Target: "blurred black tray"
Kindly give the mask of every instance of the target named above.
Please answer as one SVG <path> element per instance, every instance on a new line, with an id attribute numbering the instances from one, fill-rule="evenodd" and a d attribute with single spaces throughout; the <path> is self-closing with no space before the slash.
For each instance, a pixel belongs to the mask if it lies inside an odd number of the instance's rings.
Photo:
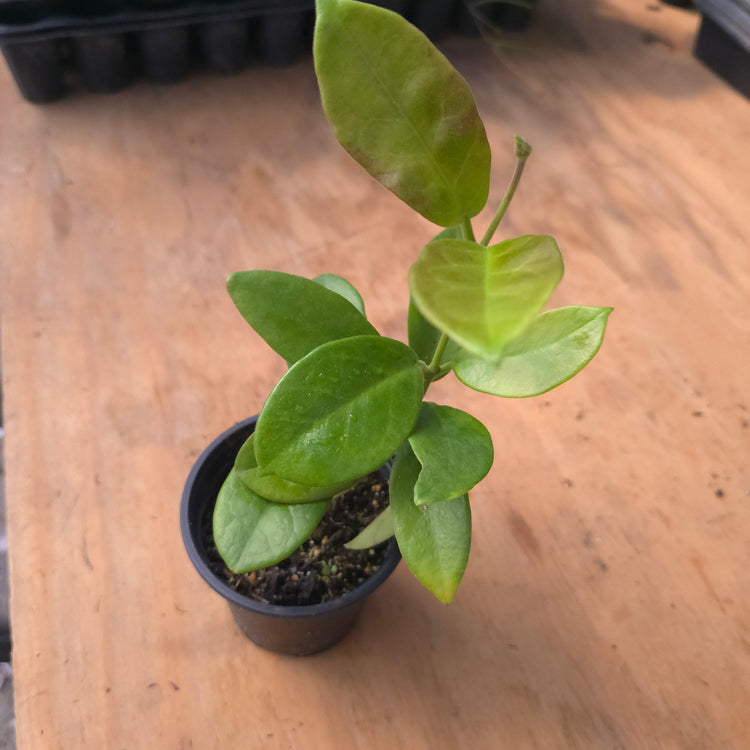
<path id="1" fill-rule="evenodd" d="M 194 67 L 201 66 L 219 73 L 230 74 L 240 71 L 250 58 L 267 64 L 286 65 L 310 51 L 314 19 L 314 0 L 185 0 L 178 2 L 135 0 L 0 0 L 0 48 L 23 96 L 32 103 L 52 102 L 79 86 L 101 94 L 122 89 L 139 75 L 158 83 L 173 83 L 185 78 Z M 450 31 L 478 33 L 475 17 L 467 8 L 467 1 L 490 22 L 505 29 L 523 29 L 529 22 L 533 0 L 524 8 L 514 0 L 486 5 L 484 0 L 370 0 L 374 4 L 400 12 L 435 41 Z"/>
<path id="2" fill-rule="evenodd" d="M 197 24 L 210 20 L 235 20 L 272 13 L 287 13 L 302 10 L 312 10 L 315 0 L 224 0 L 214 1 L 188 0 L 184 2 L 142 3 L 113 0 L 86 3 L 73 0 L 61 8 L 43 0 L 0 0 L 0 40 L 4 43 L 16 41 L 33 41 L 55 37 L 86 35 L 100 32 L 123 33 L 159 28 Z"/>
<path id="3" fill-rule="evenodd" d="M 750 0 L 697 0 L 696 4 L 703 16 L 694 51 L 695 56 L 741 93 L 750 99 Z"/>

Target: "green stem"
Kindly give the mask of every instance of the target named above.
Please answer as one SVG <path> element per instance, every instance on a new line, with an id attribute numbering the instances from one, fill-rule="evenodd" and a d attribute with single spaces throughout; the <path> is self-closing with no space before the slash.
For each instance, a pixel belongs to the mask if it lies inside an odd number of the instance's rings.
<path id="1" fill-rule="evenodd" d="M 442 364 L 435 375 L 433 379 L 438 379 L 446 375 L 453 370 L 456 362 L 452 360 Z"/>
<path id="2" fill-rule="evenodd" d="M 440 363 L 446 347 L 449 341 L 449 336 L 443 332 L 437 344 L 431 361 L 429 365 L 422 364 L 424 383 L 424 392 L 426 393 L 432 381 L 435 380 L 442 371 Z"/>
<path id="3" fill-rule="evenodd" d="M 428 371 L 434 376 L 440 370 L 440 363 L 449 339 L 448 334 L 442 333 L 434 352 L 432 360 L 428 367 Z"/>
<path id="4" fill-rule="evenodd" d="M 464 216 L 462 224 L 462 234 L 464 240 L 475 241 L 475 238 L 470 218 L 468 216 Z"/>
<path id="5" fill-rule="evenodd" d="M 492 238 L 507 210 L 519 184 L 526 162 L 532 150 L 530 145 L 524 140 L 520 136 L 516 136 L 515 146 L 516 164 L 514 173 L 510 183 L 494 217 L 481 241 L 482 245 L 487 246 Z"/>

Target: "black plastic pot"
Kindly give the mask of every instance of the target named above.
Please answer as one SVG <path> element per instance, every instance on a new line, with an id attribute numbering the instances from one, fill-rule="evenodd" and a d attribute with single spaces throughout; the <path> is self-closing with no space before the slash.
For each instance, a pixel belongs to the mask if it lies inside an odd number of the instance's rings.
<path id="1" fill-rule="evenodd" d="M 59 42 L 55 39 L 43 39 L 19 44 L 0 45 L 8 66 L 23 97 L 31 103 L 46 103 L 60 98 L 64 92 L 63 68 L 60 62 L 61 57 Z"/>
<path id="2" fill-rule="evenodd" d="M 741 93 L 750 99 L 750 0 L 697 0 L 696 4 L 703 16 L 694 51 L 695 56 Z"/>
<path id="3" fill-rule="evenodd" d="M 412 23 L 433 41 L 439 41 L 450 29 L 456 3 L 452 0 L 416 0 L 410 14 Z"/>
<path id="4" fill-rule="evenodd" d="M 313 11 L 299 11 L 297 12 L 281 12 L 269 13 L 259 19 L 256 27 L 259 31 L 257 43 L 261 60 L 269 65 L 282 66 L 291 64 L 303 54 L 310 46 L 314 17 Z"/>
<path id="5" fill-rule="evenodd" d="M 185 26 L 170 27 L 149 29 L 142 32 L 138 37 L 143 71 L 146 77 L 155 83 L 166 84 L 176 83 L 186 77 L 190 68 L 189 27 Z"/>
<path id="6" fill-rule="evenodd" d="M 520 31 L 528 27 L 531 21 L 534 4 L 535 0 L 528 0 L 525 4 L 521 5 L 511 2 L 501 2 L 493 6 L 489 6 L 490 10 L 489 17 L 491 23 L 496 27 L 508 31 Z"/>
<path id="7" fill-rule="evenodd" d="M 239 449 L 255 428 L 257 417 L 252 417 L 232 427 L 213 441 L 194 464 L 183 491 L 180 514 L 182 536 L 188 555 L 199 573 L 214 590 L 227 600 L 235 620 L 245 635 L 262 648 L 289 655 L 309 655 L 328 649 L 342 639 L 355 625 L 367 597 L 387 579 L 399 563 L 401 556 L 395 540 L 390 541 L 384 564 L 358 588 L 331 602 L 307 606 L 286 606 L 270 605 L 250 599 L 238 593 L 212 572 L 203 539 L 203 530 L 208 514 L 212 514 L 218 492 L 232 466 Z M 387 476 L 388 470 L 384 467 L 381 471 Z"/>
<path id="8" fill-rule="evenodd" d="M 0 0 L 0 48 L 23 96 L 34 103 L 50 102 L 63 96 L 79 81 L 92 92 L 109 92 L 123 88 L 139 73 L 158 83 L 175 83 L 202 66 L 221 74 L 238 72 L 250 58 L 270 65 L 287 65 L 310 51 L 314 18 L 314 0 L 113 0 Z M 479 0 L 369 0 L 372 4 L 393 10 L 407 17 L 434 40 L 453 30 L 470 34 L 478 33 L 470 8 Z M 484 19 L 499 27 L 519 28 L 529 21 L 533 0 L 528 8 L 515 5 L 485 6 L 493 9 L 493 17 Z M 477 17 L 484 18 L 483 4 L 477 5 Z"/>
<path id="9" fill-rule="evenodd" d="M 396 12 L 402 15 L 407 15 L 411 1 L 412 0 L 366 0 L 372 4 Z"/>
<path id="10" fill-rule="evenodd" d="M 456 14 L 454 20 L 454 24 L 456 32 L 465 36 L 479 36 L 480 30 L 474 13 L 466 2 L 458 2 L 456 10 Z"/>
<path id="11" fill-rule="evenodd" d="M 233 21 L 219 21 L 207 23 L 199 27 L 199 37 L 203 58 L 208 68 L 215 72 L 223 74 L 231 74 L 239 72 L 243 67 L 248 57 L 249 51 L 249 36 L 246 24 Z"/>
<path id="12" fill-rule="evenodd" d="M 132 68 L 124 34 L 95 34 L 77 37 L 73 41 L 73 48 L 77 67 L 82 81 L 88 90 L 99 93 L 107 93 L 117 91 L 128 85 L 132 77 Z"/>

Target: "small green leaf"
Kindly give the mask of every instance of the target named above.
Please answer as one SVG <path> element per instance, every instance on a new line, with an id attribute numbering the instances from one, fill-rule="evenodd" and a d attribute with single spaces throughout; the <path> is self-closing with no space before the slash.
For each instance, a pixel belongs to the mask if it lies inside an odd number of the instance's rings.
<path id="1" fill-rule="evenodd" d="M 396 539 L 403 557 L 412 572 L 440 601 L 447 603 L 451 601 L 463 575 L 468 559 L 471 540 L 471 513 L 467 495 L 450 500 L 428 505 L 416 506 L 413 501 L 414 490 L 421 468 L 420 463 L 407 443 L 398 451 L 392 470 L 390 482 L 390 495 Z"/>
<path id="2" fill-rule="evenodd" d="M 545 312 L 530 324 L 519 337 L 507 345 L 500 361 L 490 362 L 474 356 L 467 356 L 456 365 L 455 372 L 462 382 L 475 390 L 499 396 L 517 398 L 535 396 L 550 390 L 573 377 L 592 359 L 601 345 L 611 307 L 564 307 Z"/>
<path id="3" fill-rule="evenodd" d="M 390 506 L 388 506 L 364 529 L 352 540 L 344 545 L 346 549 L 355 550 L 367 549 L 381 543 L 394 535 L 394 527 L 393 518 Z"/>
<path id="4" fill-rule="evenodd" d="M 254 452 L 254 432 L 242 446 L 235 461 L 234 470 L 240 480 L 251 490 L 265 499 L 280 503 L 308 503 L 330 498 L 350 488 L 354 484 L 350 481 L 323 487 L 312 487 L 290 482 L 272 474 L 263 474 L 258 470 Z"/>
<path id="5" fill-rule="evenodd" d="M 422 467 L 414 489 L 414 502 L 419 505 L 449 500 L 466 494 L 487 474 L 493 463 L 493 447 L 491 438 L 485 426 L 472 416 L 458 409 L 424 402 L 416 427 L 409 437 L 409 442 Z"/>
<path id="6" fill-rule="evenodd" d="M 352 336 L 377 334 L 376 330 L 351 303 L 335 292 L 312 280 L 286 273 L 260 270 L 234 273 L 228 279 L 227 288 L 238 310 L 258 334 L 289 363 L 295 362 L 323 343 Z"/>
<path id="7" fill-rule="evenodd" d="M 485 131 L 468 84 L 426 37 L 398 14 L 355 0 L 316 0 L 317 18 L 314 42 L 315 65 L 324 109 L 340 143 L 370 174 L 420 214 L 440 226 L 453 226 L 482 210 L 488 198 L 491 154 Z"/>
<path id="8" fill-rule="evenodd" d="M 409 344 L 415 351 L 421 360 L 429 364 L 431 361 L 441 336 L 441 331 L 426 320 L 416 305 L 410 300 L 407 319 Z M 450 227 L 441 231 L 434 239 L 462 239 L 461 227 Z M 450 341 L 444 352 L 442 362 L 449 362 L 456 358 L 461 349 L 456 342 Z M 435 382 L 449 373 L 445 372 L 441 377 L 435 378 Z"/>
<path id="9" fill-rule="evenodd" d="M 332 274 L 321 274 L 312 280 L 330 290 L 335 292 L 347 300 L 364 316 L 366 315 L 364 302 L 360 294 L 352 284 L 342 277 Z"/>
<path id="10" fill-rule="evenodd" d="M 245 472 L 257 468 L 257 461 L 255 457 L 254 444 L 255 433 L 253 432 L 245 441 L 238 452 L 233 467 L 234 471 L 240 476 Z"/>
<path id="11" fill-rule="evenodd" d="M 380 336 L 360 336 L 323 344 L 294 365 L 277 384 L 264 405 L 257 423 L 255 442 L 255 455 L 262 472 L 271 473 L 297 483 L 312 486 L 325 486 L 356 479 L 378 468 L 387 461 L 412 430 L 418 415 L 424 390 L 423 375 L 415 353 L 401 342 Z"/>
<path id="12" fill-rule="evenodd" d="M 453 226 L 442 229 L 432 240 L 443 239 L 463 239 L 463 232 L 461 226 Z"/>
<path id="13" fill-rule="evenodd" d="M 412 298 L 426 319 L 470 352 L 489 358 L 498 358 L 507 343 L 519 335 L 544 306 L 563 275 L 563 261 L 557 244 L 551 236 L 526 235 L 488 247 L 467 240 L 444 239 L 433 240 L 424 247 L 409 272 L 409 282 Z"/>
<path id="14" fill-rule="evenodd" d="M 220 488 L 213 516 L 213 533 L 218 552 L 233 572 L 241 573 L 275 564 L 288 556 L 308 538 L 320 521 L 328 506 L 328 501 L 298 505 L 283 505 L 271 502 L 255 494 L 241 482 L 233 470 Z"/>

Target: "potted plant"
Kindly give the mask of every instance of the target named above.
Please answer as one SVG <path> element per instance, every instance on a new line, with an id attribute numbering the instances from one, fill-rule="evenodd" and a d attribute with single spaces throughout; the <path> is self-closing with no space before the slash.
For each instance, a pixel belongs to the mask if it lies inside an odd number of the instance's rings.
<path id="1" fill-rule="evenodd" d="M 443 602 L 451 602 L 466 567 L 471 539 L 470 491 L 491 468 L 494 447 L 487 429 L 469 413 L 425 399 L 432 383 L 452 372 L 469 388 L 503 397 L 528 397 L 544 393 L 572 377 L 591 360 L 601 345 L 610 308 L 585 306 L 542 310 L 563 275 L 563 261 L 555 239 L 541 234 L 492 241 L 513 196 L 532 148 L 521 137 L 515 140 L 516 169 L 496 214 L 479 240 L 470 221 L 484 208 L 489 193 L 490 147 L 469 86 L 423 34 L 394 12 L 354 0 L 317 0 L 314 57 L 324 110 L 341 144 L 369 173 L 421 215 L 444 229 L 418 253 L 409 275 L 408 344 L 380 335 L 367 319 L 361 297 L 347 281 L 331 274 L 313 280 L 270 270 L 243 271 L 230 276 L 227 289 L 239 311 L 262 338 L 290 365 L 256 417 L 230 430 L 205 452 L 194 468 L 183 498 L 183 531 L 190 554 L 208 582 L 229 598 L 239 623 L 261 646 L 302 654 L 327 647 L 351 626 L 361 592 L 373 589 L 397 564 L 399 551 L 416 578 Z M 367 566 L 374 550 L 390 545 L 381 569 L 361 587 L 325 604 L 287 607 L 254 601 L 238 593 L 236 574 L 250 576 L 247 594 L 268 569 L 301 549 L 310 553 L 300 570 L 315 557 L 315 529 L 325 514 L 354 502 L 345 492 L 382 467 L 394 456 L 389 484 L 390 500 L 373 520 L 342 545 Z M 318 629 L 305 618 L 322 607 L 325 621 Z M 330 614 L 347 611 L 343 623 L 332 623 Z M 209 559 L 212 543 L 223 560 Z M 247 620 L 262 620 L 260 635 Z M 225 572 L 230 582 L 216 580 Z"/>

